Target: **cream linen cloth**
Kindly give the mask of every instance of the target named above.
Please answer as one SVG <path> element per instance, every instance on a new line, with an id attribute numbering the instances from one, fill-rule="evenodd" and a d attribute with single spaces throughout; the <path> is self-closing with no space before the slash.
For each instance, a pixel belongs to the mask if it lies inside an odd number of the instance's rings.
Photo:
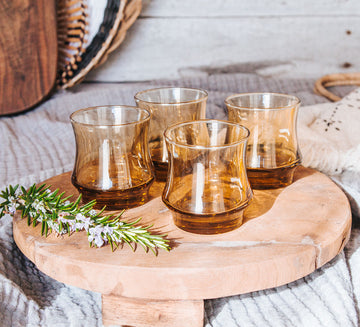
<path id="1" fill-rule="evenodd" d="M 352 204 L 354 226 L 349 243 L 343 252 L 323 267 L 306 277 L 281 287 L 235 296 L 205 301 L 205 327 L 262 326 L 359 326 L 360 278 L 360 235 L 359 231 L 360 181 L 359 145 L 360 141 L 360 95 L 357 90 L 338 103 L 329 103 L 323 98 L 312 94 L 313 80 L 272 79 L 240 74 L 226 74 L 175 81 L 158 81 L 139 84 L 83 84 L 68 91 L 59 92 L 34 110 L 16 116 L 0 118 L 0 190 L 11 183 L 27 186 L 55 175 L 72 169 L 74 157 L 74 138 L 69 119 L 70 112 L 83 107 L 108 104 L 134 104 L 133 96 L 137 91 L 152 87 L 175 85 L 204 88 L 209 92 L 207 115 L 211 118 L 226 118 L 224 99 L 230 94 L 242 92 L 268 91 L 295 94 L 302 100 L 298 124 L 298 131 L 304 165 L 318 169 L 331 177 L 344 189 Z M 0 220 L 0 326 L 102 326 L 100 294 L 65 285 L 46 276 L 21 254 L 13 240 L 11 218 L 7 216 Z M 337 93 L 343 96 L 349 89 L 338 88 Z"/>

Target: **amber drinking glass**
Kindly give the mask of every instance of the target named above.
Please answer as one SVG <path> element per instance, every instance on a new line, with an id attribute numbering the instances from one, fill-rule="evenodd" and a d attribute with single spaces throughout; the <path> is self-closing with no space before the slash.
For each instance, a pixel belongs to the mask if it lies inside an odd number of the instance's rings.
<path id="1" fill-rule="evenodd" d="M 301 156 L 297 140 L 296 122 L 300 101 L 297 97 L 291 95 L 272 93 L 248 93 L 246 94 L 238 94 L 230 96 L 225 100 L 228 112 L 229 120 L 239 123 L 247 127 L 250 131 L 250 136 L 248 141 L 246 158 L 247 172 L 251 186 L 253 189 L 263 189 L 284 187 L 292 183 L 295 168 L 301 163 Z"/>
<path id="2" fill-rule="evenodd" d="M 206 91 L 199 89 L 173 87 L 161 88 L 147 90 L 139 92 L 135 95 L 135 101 L 138 107 L 148 109 L 152 115 L 150 125 L 150 134 L 149 143 L 151 156 L 155 167 L 156 180 L 165 181 L 168 169 L 168 158 L 163 132 L 169 125 L 180 122 L 204 119 L 206 115 L 206 103 L 208 95 Z"/>
<path id="3" fill-rule="evenodd" d="M 82 194 L 84 202 L 96 199 L 98 208 L 105 206 L 111 210 L 134 207 L 145 203 L 147 199 L 148 189 L 154 178 L 154 172 L 148 148 L 148 131 L 150 119 L 150 114 L 147 110 L 128 106 L 104 106 L 84 109 L 74 112 L 70 117 L 76 140 L 76 156 L 74 169 L 72 175 L 72 182 Z"/>
<path id="4" fill-rule="evenodd" d="M 248 129 L 235 123 L 217 120 L 200 120 L 192 122 L 186 122 L 169 126 L 164 133 L 169 155 L 169 172 L 163 193 L 162 200 L 172 212 L 175 225 L 184 230 L 200 234 L 215 234 L 229 231 L 241 226 L 243 218 L 243 210 L 248 204 L 253 195 L 248 182 L 245 165 L 245 150 L 249 133 Z"/>

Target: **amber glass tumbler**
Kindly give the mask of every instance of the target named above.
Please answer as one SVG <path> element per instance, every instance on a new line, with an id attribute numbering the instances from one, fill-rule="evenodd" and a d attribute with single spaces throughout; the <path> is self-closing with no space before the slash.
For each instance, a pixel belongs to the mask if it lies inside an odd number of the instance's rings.
<path id="1" fill-rule="evenodd" d="M 301 163 L 301 155 L 297 140 L 296 122 L 300 101 L 297 97 L 285 94 L 269 93 L 248 93 L 246 94 L 238 94 L 230 96 L 225 100 L 228 112 L 229 120 L 239 123 L 247 127 L 250 131 L 250 136 L 248 141 L 246 158 L 247 172 L 252 189 L 265 189 L 285 187 L 292 183 L 295 168 Z"/>
<path id="2" fill-rule="evenodd" d="M 129 106 L 103 106 L 84 109 L 74 112 L 70 117 L 76 140 L 76 156 L 74 169 L 72 175 L 72 182 L 82 194 L 84 202 L 96 199 L 98 208 L 106 205 L 107 209 L 115 210 L 137 206 L 146 203 L 149 187 L 154 178 L 154 171 L 148 148 L 148 131 L 150 119 L 150 114 L 147 110 Z"/>
<path id="3" fill-rule="evenodd" d="M 193 122 L 186 122 L 169 126 L 164 133 L 169 155 L 169 172 L 162 197 L 163 201 L 172 212 L 175 225 L 184 230 L 200 234 L 215 234 L 229 231 L 241 226 L 243 218 L 243 210 L 248 204 L 253 195 L 248 182 L 245 165 L 245 150 L 249 133 L 248 129 L 235 123 L 217 120 L 200 120 Z"/>
<path id="4" fill-rule="evenodd" d="M 168 157 L 163 133 L 168 126 L 180 122 L 205 119 L 206 115 L 206 103 L 208 95 L 206 91 L 199 89 L 176 87 L 170 87 L 166 88 L 160 88 L 147 90 L 139 92 L 135 95 L 135 101 L 138 107 L 148 109 L 152 115 L 150 125 L 150 134 L 149 143 L 151 156 L 155 167 L 156 180 L 165 181 L 168 169 Z"/>

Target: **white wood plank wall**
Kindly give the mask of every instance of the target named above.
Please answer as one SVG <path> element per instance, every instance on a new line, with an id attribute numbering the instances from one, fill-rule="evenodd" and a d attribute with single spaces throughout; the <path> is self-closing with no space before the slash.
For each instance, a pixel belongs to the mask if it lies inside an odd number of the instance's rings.
<path id="1" fill-rule="evenodd" d="M 106 63 L 89 74 L 86 80 L 107 82 L 122 81 L 137 81 L 209 74 L 216 72 L 250 72 L 265 76 L 294 77 L 312 77 L 317 78 L 329 73 L 360 71 L 360 0 L 176 0 L 143 0 L 143 9 L 140 17 L 130 29 L 124 42 L 109 58 Z"/>

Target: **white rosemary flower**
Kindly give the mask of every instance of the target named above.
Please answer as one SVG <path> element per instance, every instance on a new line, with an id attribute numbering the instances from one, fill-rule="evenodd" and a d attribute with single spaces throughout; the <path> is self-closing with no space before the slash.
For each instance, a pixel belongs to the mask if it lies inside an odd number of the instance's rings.
<path id="1" fill-rule="evenodd" d="M 100 225 L 96 225 L 95 227 L 91 227 L 89 230 L 88 241 L 90 242 L 94 242 L 98 248 L 105 244 L 103 237 L 102 236 L 103 231 L 103 227 Z"/>
<path id="2" fill-rule="evenodd" d="M 89 215 L 91 216 L 95 216 L 97 214 L 96 210 L 93 209 L 89 211 Z"/>
<path id="3" fill-rule="evenodd" d="M 103 227 L 103 232 L 106 236 L 106 234 L 111 235 L 113 234 L 113 227 L 111 227 L 107 225 Z"/>
<path id="4" fill-rule="evenodd" d="M 9 213 L 12 215 L 14 215 L 16 211 L 16 205 L 15 204 L 11 204 L 8 208 Z"/>
<path id="5" fill-rule="evenodd" d="M 67 218 L 65 217 L 70 215 L 68 214 L 70 213 L 62 211 L 58 213 L 58 221 L 66 224 L 67 223 L 71 223 L 69 222 L 73 220 Z"/>
<path id="6" fill-rule="evenodd" d="M 99 247 L 110 242 L 113 251 L 117 244 L 124 241 L 120 235 L 129 235 L 129 243 L 139 243 L 146 246 L 156 255 L 154 248 L 162 248 L 166 250 L 170 249 L 168 240 L 164 240 L 161 236 L 154 238 L 148 230 L 151 226 L 143 227 L 132 226 L 135 224 L 119 221 L 122 213 L 114 217 L 113 215 L 104 215 L 93 209 L 95 201 L 81 207 L 79 205 L 80 198 L 73 203 L 63 198 L 63 193 L 57 195 L 57 191 L 53 192 L 43 186 L 37 188 L 35 184 L 30 187 L 29 191 L 25 191 L 24 187 L 15 187 L 10 186 L 0 194 L 0 219 L 7 213 L 13 216 L 17 210 L 22 210 L 22 216 L 27 215 L 30 223 L 35 227 L 39 222 L 42 226 L 42 234 L 48 234 L 49 231 L 59 235 L 82 230 L 86 230 L 89 242 L 94 246 Z M 105 221 L 111 221 L 111 223 L 104 224 Z M 138 234 L 140 229 L 141 235 Z"/>
<path id="7" fill-rule="evenodd" d="M 88 217 L 87 217 L 81 213 L 78 213 L 75 218 L 76 218 L 77 222 L 76 223 L 76 229 L 80 229 L 78 230 L 85 229 L 87 232 L 92 224 L 93 224 L 90 218 Z"/>
<path id="8" fill-rule="evenodd" d="M 72 220 L 71 224 L 70 222 L 70 231 L 74 232 L 75 231 L 80 231 L 84 229 L 87 231 L 88 231 L 88 226 L 83 223 L 85 222 L 79 222 L 75 220 Z M 86 230 L 85 228 L 86 226 Z"/>
<path id="9" fill-rule="evenodd" d="M 77 219 L 75 220 L 82 221 L 86 218 L 82 213 L 78 213 L 78 215 L 77 213 L 75 217 Z"/>
<path id="10" fill-rule="evenodd" d="M 54 224 L 55 225 L 53 221 L 49 221 L 47 222 L 48 224 L 48 228 L 54 230 L 52 231 L 56 231 Z"/>
<path id="11" fill-rule="evenodd" d="M 18 199 L 19 196 L 23 195 L 23 193 L 20 187 L 18 187 L 15 192 L 15 195 Z"/>
<path id="12" fill-rule="evenodd" d="M 19 206 L 19 204 L 15 198 L 13 197 L 9 197 L 10 203 L 9 207 L 8 205 L 8 210 L 11 215 L 14 215 L 16 211 Z"/>
<path id="13" fill-rule="evenodd" d="M 31 206 L 38 212 L 40 211 L 41 212 L 45 214 L 46 212 L 46 208 L 45 210 L 44 202 L 42 201 L 37 200 L 39 199 L 35 199 Z"/>
<path id="14" fill-rule="evenodd" d="M 48 223 L 48 228 L 51 228 L 52 230 L 53 231 L 59 234 L 60 234 L 59 230 L 59 226 L 56 222 L 48 220 L 50 221 L 46 222 Z"/>
<path id="15" fill-rule="evenodd" d="M 89 230 L 90 226 L 94 225 L 93 224 L 90 218 L 86 217 L 84 221 L 84 228 L 87 232 Z"/>

